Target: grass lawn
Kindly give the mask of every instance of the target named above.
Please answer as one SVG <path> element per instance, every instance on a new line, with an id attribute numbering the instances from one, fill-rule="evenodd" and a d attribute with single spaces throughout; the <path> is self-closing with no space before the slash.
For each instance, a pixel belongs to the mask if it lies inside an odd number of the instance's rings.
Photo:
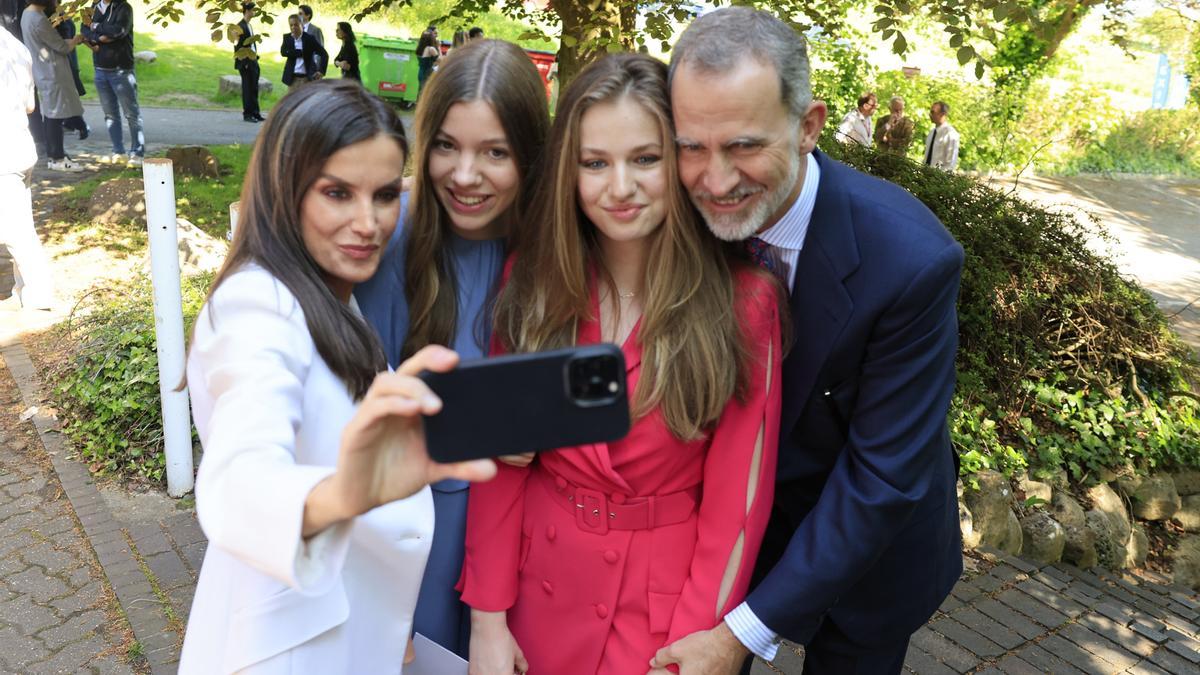
<path id="1" fill-rule="evenodd" d="M 190 44 L 157 40 L 154 36 L 139 32 L 135 34 L 135 51 L 155 51 L 158 60 L 151 64 L 138 63 L 135 68 L 138 81 L 139 104 L 151 106 L 209 108 L 241 110 L 240 94 L 218 96 L 218 78 L 223 75 L 236 75 L 233 63 L 233 50 L 224 44 Z M 281 82 L 282 63 L 276 61 L 273 54 L 264 53 L 260 61 L 262 76 L 272 82 L 274 88 L 271 94 L 260 92 L 260 106 L 266 112 L 287 90 Z M 92 81 L 94 72 L 91 51 L 82 47 L 77 50 L 81 77 L 87 90 L 84 101 L 99 103 Z M 260 49 L 265 52 L 276 45 L 276 40 L 272 40 Z"/>
<path id="2" fill-rule="evenodd" d="M 197 177 L 177 178 L 175 186 L 177 215 L 188 220 L 213 236 L 224 237 L 228 231 L 229 219 L 229 204 L 239 199 L 242 183 L 252 149 L 250 145 L 214 145 L 209 147 L 218 160 L 221 175 L 217 179 Z M 93 176 L 79 183 L 71 190 L 69 198 L 71 209 L 86 214 L 88 202 L 98 186 L 102 183 L 115 178 L 130 178 L 141 179 L 143 171 L 139 168 L 114 167 L 101 169 Z"/>

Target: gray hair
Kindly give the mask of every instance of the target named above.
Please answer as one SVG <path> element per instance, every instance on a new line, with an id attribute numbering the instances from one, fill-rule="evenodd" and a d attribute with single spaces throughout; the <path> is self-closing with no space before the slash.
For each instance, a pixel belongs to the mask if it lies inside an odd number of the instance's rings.
<path id="1" fill-rule="evenodd" d="M 779 77 L 782 99 L 792 116 L 799 120 L 806 113 L 812 98 L 806 43 L 805 38 L 771 13 L 742 6 L 730 6 L 708 13 L 693 21 L 682 34 L 673 49 L 669 72 L 669 83 L 673 81 L 678 69 L 686 63 L 706 73 L 721 74 L 730 72 L 748 58 L 773 66 Z"/>
<path id="2" fill-rule="evenodd" d="M 903 97 L 896 95 L 891 98 L 889 102 L 889 108 L 893 106 L 897 103 L 903 106 L 905 105 L 905 101 Z"/>

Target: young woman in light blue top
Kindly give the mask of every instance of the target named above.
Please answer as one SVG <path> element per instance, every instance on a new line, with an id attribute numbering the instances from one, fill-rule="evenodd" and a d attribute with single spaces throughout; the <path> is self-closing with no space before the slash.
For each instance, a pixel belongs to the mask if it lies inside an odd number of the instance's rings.
<path id="1" fill-rule="evenodd" d="M 375 277 L 357 287 L 354 294 L 368 322 L 378 330 L 389 364 L 396 365 L 430 343 L 451 346 L 465 361 L 487 354 L 491 328 L 491 303 L 509 242 L 520 234 L 524 214 L 528 212 L 539 156 L 549 128 L 547 101 L 535 67 L 524 52 L 510 43 L 482 39 L 455 51 L 427 83 L 415 114 L 414 186 L 403 207 L 401 219 Z M 454 589 L 462 567 L 467 496 L 466 481 L 444 481 L 433 485 L 436 520 L 434 539 L 416 610 L 415 630 L 465 658 L 469 644 L 469 612 Z"/>

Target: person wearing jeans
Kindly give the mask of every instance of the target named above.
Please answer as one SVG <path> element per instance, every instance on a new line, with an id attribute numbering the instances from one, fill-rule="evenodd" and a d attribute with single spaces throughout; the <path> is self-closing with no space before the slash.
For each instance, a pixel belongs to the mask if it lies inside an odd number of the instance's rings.
<path id="1" fill-rule="evenodd" d="M 141 165 L 144 154 L 144 141 L 143 124 L 137 98 L 137 83 L 134 70 L 133 47 L 133 19 L 132 10 L 127 0 L 100 0 L 93 8 L 92 22 L 83 28 L 83 33 L 89 42 L 97 48 L 93 58 L 95 69 L 94 83 L 102 106 L 114 154 L 107 161 L 115 163 L 124 160 L 125 148 L 120 118 L 122 110 L 129 127 L 131 146 L 127 162 L 132 166 Z"/>

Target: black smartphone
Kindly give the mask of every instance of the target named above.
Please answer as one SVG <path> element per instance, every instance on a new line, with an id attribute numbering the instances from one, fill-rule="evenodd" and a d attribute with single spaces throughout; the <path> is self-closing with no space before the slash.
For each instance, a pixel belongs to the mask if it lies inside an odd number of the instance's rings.
<path id="1" fill-rule="evenodd" d="M 630 421 L 623 353 L 613 344 L 597 344 L 550 351 L 509 355 L 463 362 L 453 371 L 443 373 L 423 372 L 419 375 L 442 400 L 444 408 L 436 415 L 423 418 L 429 457 L 444 463 L 617 440 L 629 433 Z"/>

